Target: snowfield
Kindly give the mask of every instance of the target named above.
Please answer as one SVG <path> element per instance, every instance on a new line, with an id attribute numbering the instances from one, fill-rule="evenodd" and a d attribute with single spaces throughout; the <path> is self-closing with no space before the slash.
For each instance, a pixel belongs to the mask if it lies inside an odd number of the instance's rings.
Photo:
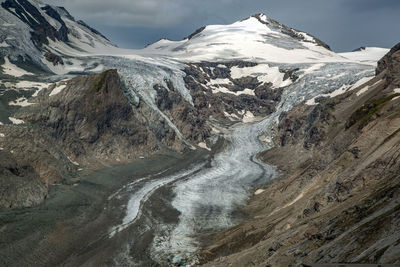
<path id="1" fill-rule="evenodd" d="M 390 49 L 374 47 L 365 47 L 367 48 L 363 48 L 358 51 L 349 52 L 343 53 L 339 53 L 339 55 L 354 61 L 358 61 L 364 64 L 370 64 L 374 66 L 376 65 L 377 61 L 383 57 L 384 55 L 388 53 Z"/>

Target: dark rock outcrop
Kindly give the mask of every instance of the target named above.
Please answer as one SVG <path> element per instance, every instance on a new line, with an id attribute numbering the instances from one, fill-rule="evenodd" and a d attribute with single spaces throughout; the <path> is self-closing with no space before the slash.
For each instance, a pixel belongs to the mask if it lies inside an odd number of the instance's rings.
<path id="1" fill-rule="evenodd" d="M 188 39 L 190 40 L 191 39 L 202 32 L 206 27 L 207 26 L 202 26 L 204 27 L 201 27 L 188 36 L 184 38 L 183 39 L 183 40 Z"/>
<path id="2" fill-rule="evenodd" d="M 40 48 L 43 44 L 48 44 L 47 37 L 54 41 L 57 40 L 64 41 L 68 41 L 68 30 L 65 24 L 62 20 L 60 16 L 54 9 L 49 6 L 46 6 L 42 8 L 50 16 L 60 22 L 61 26 L 58 30 L 53 27 L 42 15 L 36 7 L 32 5 L 29 1 L 25 0 L 15 1 L 17 0 L 7 0 L 1 4 L 3 8 L 7 10 L 11 13 L 18 17 L 19 19 L 27 24 L 32 28 L 33 32 L 31 33 L 32 37 L 32 41 Z"/>
<path id="3" fill-rule="evenodd" d="M 192 96 L 195 107 L 198 111 L 201 117 L 207 118 L 211 117 L 222 122 L 229 122 L 232 118 L 227 118 L 225 113 L 234 114 L 234 118 L 243 118 L 244 114 L 242 112 L 246 110 L 251 112 L 256 116 L 265 116 L 273 112 L 277 104 L 279 103 L 283 88 L 272 88 L 271 84 L 259 82 L 257 78 L 251 76 L 234 79 L 231 78 L 230 68 L 235 66 L 240 68 L 249 67 L 253 67 L 257 65 L 256 63 L 240 61 L 235 61 L 231 62 L 224 62 L 222 67 L 220 63 L 210 63 L 206 62 L 193 64 L 188 64 L 184 70 L 186 74 L 184 80 Z M 222 85 L 232 93 L 213 92 L 212 88 L 207 83 L 216 79 L 227 79 L 231 83 Z M 246 94 L 238 94 L 246 89 L 254 90 L 254 95 Z"/>
<path id="4" fill-rule="evenodd" d="M 178 128 L 186 139 L 196 144 L 205 140 L 211 136 L 211 129 L 207 122 L 207 118 L 203 113 L 199 112 L 198 107 L 199 107 L 198 102 L 194 107 L 182 97 L 173 87 L 172 83 L 169 83 L 169 90 L 161 86 L 157 85 L 153 88 L 157 91 L 157 104 L 160 110 L 166 114 Z"/>
<path id="5" fill-rule="evenodd" d="M 64 62 L 62 58 L 61 57 L 50 52 L 46 52 L 44 55 L 45 59 L 50 62 L 53 63 L 54 66 L 56 66 L 60 64 L 60 65 L 64 65 Z"/>

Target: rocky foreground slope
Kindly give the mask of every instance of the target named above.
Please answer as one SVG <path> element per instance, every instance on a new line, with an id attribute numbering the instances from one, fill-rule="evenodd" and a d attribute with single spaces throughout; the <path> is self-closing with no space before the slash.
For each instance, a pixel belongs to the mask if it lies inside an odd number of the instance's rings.
<path id="1" fill-rule="evenodd" d="M 337 263 L 341 262 L 364 263 L 400 263 L 400 102 L 400 45 L 396 45 L 386 56 L 379 61 L 375 77 L 352 91 L 333 98 L 320 98 L 316 105 L 300 105 L 281 115 L 274 139 L 276 147 L 260 154 L 259 158 L 268 163 L 278 166 L 283 173 L 280 179 L 266 185 L 257 191 L 245 210 L 253 217 L 248 221 L 213 236 L 213 243 L 203 249 L 204 262 L 209 266 L 289 266 L 313 263 Z"/>

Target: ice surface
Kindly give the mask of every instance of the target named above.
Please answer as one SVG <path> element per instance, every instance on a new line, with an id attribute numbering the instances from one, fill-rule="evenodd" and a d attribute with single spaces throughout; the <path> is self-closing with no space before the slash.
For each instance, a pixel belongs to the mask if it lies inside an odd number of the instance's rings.
<path id="1" fill-rule="evenodd" d="M 180 171 L 176 174 L 169 176 L 164 177 L 160 179 L 156 179 L 152 180 L 150 176 L 143 179 L 140 179 L 132 183 L 122 191 L 117 192 L 113 197 L 127 192 L 130 196 L 127 206 L 126 210 L 126 214 L 121 224 L 116 226 L 111 229 L 110 233 L 110 237 L 114 236 L 118 232 L 124 229 L 134 222 L 140 213 L 140 207 L 143 202 L 157 189 L 164 185 L 176 180 L 180 179 L 193 173 L 199 170 L 204 167 L 205 163 L 193 166 L 187 170 Z"/>

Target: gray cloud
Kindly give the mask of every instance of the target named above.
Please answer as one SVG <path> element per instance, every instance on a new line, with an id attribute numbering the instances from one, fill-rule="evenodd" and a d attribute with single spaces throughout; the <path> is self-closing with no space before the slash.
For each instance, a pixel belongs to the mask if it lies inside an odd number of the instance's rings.
<path id="1" fill-rule="evenodd" d="M 185 0 L 167 0 L 169 1 L 157 0 L 134 1 L 128 0 L 114 0 L 110 1 L 98 0 L 70 0 L 66 1 L 60 0 L 50 0 L 46 3 L 64 6 L 71 11 L 72 15 L 101 25 L 114 26 L 135 26 L 162 27 L 175 25 L 183 20 L 188 11 L 184 7 Z"/>
<path id="2" fill-rule="evenodd" d="M 162 38 L 181 39 L 203 25 L 214 24 L 227 24 L 247 17 L 256 13 L 262 12 L 287 25 L 310 33 L 325 41 L 335 50 L 340 51 L 349 50 L 362 46 L 375 46 L 390 47 L 400 40 L 400 30 L 397 26 L 400 22 L 400 1 L 396 0 L 284 0 L 277 1 L 267 0 L 124 0 L 48 0 L 49 3 L 64 6 L 78 19 L 82 19 L 101 31 L 112 40 L 121 46 L 138 48 Z"/>

